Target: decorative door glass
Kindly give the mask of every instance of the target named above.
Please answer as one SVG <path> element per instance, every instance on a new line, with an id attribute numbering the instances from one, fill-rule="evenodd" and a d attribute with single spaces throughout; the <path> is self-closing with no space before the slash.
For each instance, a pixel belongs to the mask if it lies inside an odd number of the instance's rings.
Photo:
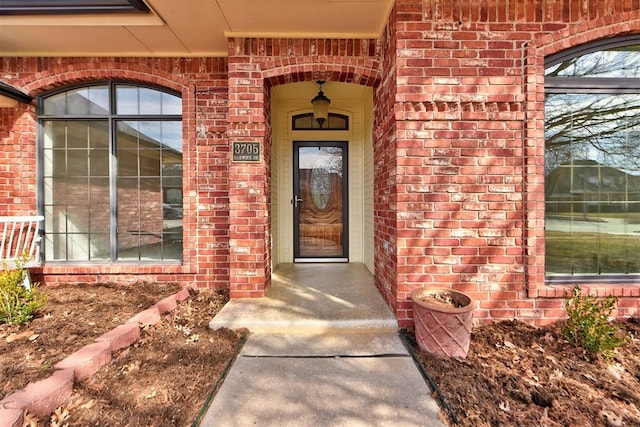
<path id="1" fill-rule="evenodd" d="M 296 237 L 295 252 L 296 258 L 315 258 L 322 260 L 329 258 L 343 258 L 347 256 L 345 235 L 346 227 L 345 221 L 346 215 L 346 143 L 342 142 L 295 142 L 294 197 L 293 201 Z"/>

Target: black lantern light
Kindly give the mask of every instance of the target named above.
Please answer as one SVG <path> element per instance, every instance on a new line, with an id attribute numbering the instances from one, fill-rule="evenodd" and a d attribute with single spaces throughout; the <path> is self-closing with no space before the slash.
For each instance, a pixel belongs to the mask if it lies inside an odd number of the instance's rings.
<path id="1" fill-rule="evenodd" d="M 322 85 L 326 82 L 318 79 L 319 90 L 318 94 L 311 100 L 311 102 L 313 109 L 313 116 L 321 128 L 328 118 L 328 111 L 331 100 L 325 96 L 322 90 Z"/>

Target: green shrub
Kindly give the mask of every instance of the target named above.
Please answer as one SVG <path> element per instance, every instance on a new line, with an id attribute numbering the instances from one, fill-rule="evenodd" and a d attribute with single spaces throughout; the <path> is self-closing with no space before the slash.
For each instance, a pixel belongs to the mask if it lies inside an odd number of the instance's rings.
<path id="1" fill-rule="evenodd" d="M 623 327 L 610 322 L 609 318 L 617 303 L 617 298 L 612 296 L 600 299 L 589 295 L 582 296 L 580 287 L 575 285 L 571 296 L 565 295 L 565 309 L 568 315 L 568 319 L 562 328 L 563 335 L 572 343 L 583 348 L 591 359 L 601 356 L 605 359 L 611 358 L 615 349 L 623 345 L 629 339 Z"/>
<path id="2" fill-rule="evenodd" d="M 23 267 L 27 260 L 26 258 L 17 262 L 17 267 L 14 269 L 8 269 L 6 263 L 3 266 L 4 270 L 0 274 L 0 323 L 17 324 L 22 324 L 27 322 L 32 319 L 35 312 L 44 306 L 46 299 L 45 295 L 39 292 L 37 283 L 31 284 L 31 289 L 26 289 L 23 285 L 24 278 L 27 273 Z"/>

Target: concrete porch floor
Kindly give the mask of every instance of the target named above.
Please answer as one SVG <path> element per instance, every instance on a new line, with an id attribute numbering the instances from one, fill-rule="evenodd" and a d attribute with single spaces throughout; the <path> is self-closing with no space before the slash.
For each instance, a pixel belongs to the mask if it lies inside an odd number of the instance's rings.
<path id="1" fill-rule="evenodd" d="M 439 417 L 439 408 L 412 358 L 398 336 L 396 319 L 375 287 L 372 274 L 361 264 L 286 264 L 278 267 L 272 276 L 272 286 L 266 298 L 231 300 L 210 323 L 212 329 L 247 327 L 251 333 L 202 420 L 199 427 L 284 426 L 367 426 L 444 426 Z"/>
<path id="2" fill-rule="evenodd" d="M 397 321 L 375 286 L 373 276 L 363 264 L 339 263 L 325 264 L 280 264 L 272 274 L 272 283 L 266 298 L 242 299 L 232 299 L 209 324 L 213 330 L 223 327 L 234 329 L 244 327 L 255 333 L 320 333 L 332 331 L 364 331 L 371 330 L 397 332 Z"/>

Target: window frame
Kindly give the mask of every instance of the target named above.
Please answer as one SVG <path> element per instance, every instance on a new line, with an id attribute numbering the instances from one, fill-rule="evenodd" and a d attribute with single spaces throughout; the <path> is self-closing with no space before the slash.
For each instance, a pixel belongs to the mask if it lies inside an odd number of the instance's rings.
<path id="1" fill-rule="evenodd" d="M 0 16 L 5 15 L 65 15 L 84 14 L 107 13 L 148 13 L 150 10 L 143 0 L 33 0 L 0 0 Z"/>
<path id="2" fill-rule="evenodd" d="M 640 94 L 640 78 L 598 77 L 582 77 L 548 76 L 544 75 L 544 94 L 576 93 L 595 94 Z M 640 34 L 636 34 L 600 40 L 571 48 L 545 58 L 544 70 L 562 62 L 594 52 L 613 49 L 627 46 L 640 45 Z M 578 283 L 587 284 L 609 283 L 614 284 L 637 284 L 640 277 L 640 273 L 608 273 L 602 274 L 592 273 L 560 274 L 548 275 L 545 265 L 545 283 L 550 284 L 556 284 L 561 285 Z M 545 207 L 547 202 L 545 195 Z M 547 254 L 545 248 L 545 259 Z"/>
<path id="3" fill-rule="evenodd" d="M 178 121 L 184 124 L 184 114 L 178 114 L 128 114 L 118 115 L 116 108 L 116 91 L 118 86 L 126 86 L 149 89 L 178 97 L 182 102 L 182 112 L 184 112 L 184 105 L 181 92 L 160 86 L 124 80 L 94 80 L 94 81 L 71 84 L 41 94 L 36 97 L 36 136 L 37 140 L 36 161 L 37 166 L 36 181 L 36 199 L 37 209 L 40 215 L 45 215 L 44 136 L 44 123 L 52 121 L 104 121 L 108 122 L 109 156 L 108 175 L 109 189 L 109 234 L 110 238 L 109 259 L 101 260 L 47 260 L 44 244 L 40 245 L 40 257 L 48 263 L 53 264 L 88 263 L 93 264 L 150 264 L 164 263 L 175 264 L 182 264 L 184 258 L 178 259 L 169 259 L 163 258 L 147 260 L 118 259 L 118 191 L 117 182 L 118 178 L 117 149 L 117 123 L 129 121 Z M 108 89 L 109 110 L 107 114 L 99 115 L 57 114 L 44 114 L 44 101 L 53 96 L 78 89 L 107 85 Z"/>
<path id="4" fill-rule="evenodd" d="M 314 127 L 313 112 L 304 113 L 293 115 L 291 119 L 291 130 L 294 131 L 350 131 L 350 125 L 349 116 L 344 114 L 334 113 L 329 112 L 326 127 Z M 311 118 L 312 123 L 312 127 L 305 127 L 297 125 L 297 121 L 302 119 L 306 119 Z M 344 127 L 331 127 L 333 117 L 333 121 L 338 120 L 344 121 L 345 124 Z"/>

